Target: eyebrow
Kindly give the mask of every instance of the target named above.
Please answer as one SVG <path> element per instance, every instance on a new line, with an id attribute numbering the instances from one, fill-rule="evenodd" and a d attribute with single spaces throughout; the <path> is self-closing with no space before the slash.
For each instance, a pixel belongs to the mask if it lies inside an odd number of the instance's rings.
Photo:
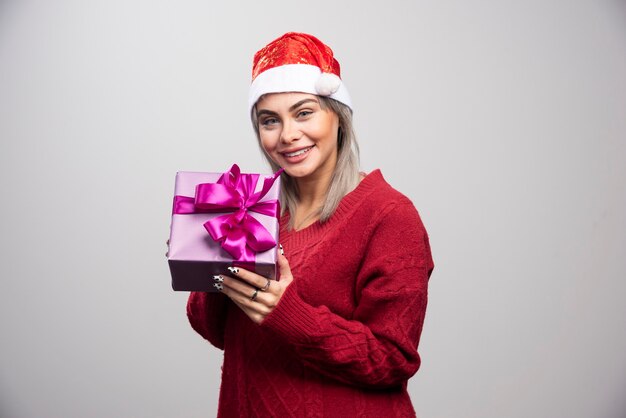
<path id="1" fill-rule="evenodd" d="M 319 104 L 319 101 L 315 99 L 311 98 L 307 98 L 297 102 L 296 103 L 289 107 L 289 111 L 291 112 L 306 103 L 311 102 Z M 257 117 L 265 114 L 272 115 L 276 115 L 277 113 L 273 111 L 265 109 L 262 109 L 257 111 Z"/>
<path id="2" fill-rule="evenodd" d="M 296 103 L 289 108 L 289 111 L 292 111 L 296 109 L 302 105 L 308 102 L 312 102 L 317 103 L 319 104 L 318 100 L 310 98 L 306 98 Z"/>

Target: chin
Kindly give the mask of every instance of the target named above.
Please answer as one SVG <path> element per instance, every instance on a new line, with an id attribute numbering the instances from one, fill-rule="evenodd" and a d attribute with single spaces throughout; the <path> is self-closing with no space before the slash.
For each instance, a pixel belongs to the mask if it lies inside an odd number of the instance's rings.
<path id="1" fill-rule="evenodd" d="M 290 177 L 295 178 L 302 178 L 307 176 L 311 173 L 306 168 L 302 167 L 284 167 L 286 172 Z"/>

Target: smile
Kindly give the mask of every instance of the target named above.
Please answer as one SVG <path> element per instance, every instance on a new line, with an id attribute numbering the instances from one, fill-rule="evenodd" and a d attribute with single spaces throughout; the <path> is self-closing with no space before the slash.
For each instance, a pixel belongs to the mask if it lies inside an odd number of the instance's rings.
<path id="1" fill-rule="evenodd" d="M 306 153 L 312 149 L 314 147 L 312 146 L 305 148 L 300 150 L 289 153 L 284 153 L 282 154 L 286 157 L 294 157 L 302 155 Z"/>

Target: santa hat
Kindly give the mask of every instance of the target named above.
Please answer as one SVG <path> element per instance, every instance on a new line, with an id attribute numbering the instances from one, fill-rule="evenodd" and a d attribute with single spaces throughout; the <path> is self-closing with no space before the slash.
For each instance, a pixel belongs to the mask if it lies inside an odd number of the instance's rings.
<path id="1" fill-rule="evenodd" d="M 252 82 L 249 94 L 249 110 L 251 110 L 261 96 L 269 93 L 292 92 L 303 92 L 332 98 L 352 108 L 350 97 L 346 88 L 340 77 L 340 65 L 334 57 L 332 49 L 313 36 L 303 33 L 289 32 L 273 41 L 256 53 L 254 57 L 252 75 Z"/>

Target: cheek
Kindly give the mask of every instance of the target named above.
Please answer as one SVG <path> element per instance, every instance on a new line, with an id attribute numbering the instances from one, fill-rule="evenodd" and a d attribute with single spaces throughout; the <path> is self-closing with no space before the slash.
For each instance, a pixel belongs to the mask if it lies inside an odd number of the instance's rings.
<path id="1" fill-rule="evenodd" d="M 321 130 L 317 133 L 317 138 L 319 138 L 319 142 L 323 143 L 326 147 L 337 147 L 337 130 L 333 127 L 325 127 L 325 129 Z"/>
<path id="2" fill-rule="evenodd" d="M 260 135 L 260 144 L 267 157 L 275 163 L 278 164 L 276 156 L 276 152 L 277 141 L 273 140 L 272 136 L 264 135 Z"/>
<path id="3" fill-rule="evenodd" d="M 318 138 L 322 138 L 326 143 L 330 144 L 334 143 L 336 145 L 337 141 L 338 127 L 339 127 L 338 118 L 333 115 L 328 115 L 326 119 L 317 127 L 317 134 Z"/>
<path id="4" fill-rule="evenodd" d="M 266 133 L 262 134 L 260 134 L 260 143 L 262 147 L 265 151 L 267 153 L 271 153 L 276 147 L 276 141 L 273 139 L 272 135 L 269 135 Z"/>

